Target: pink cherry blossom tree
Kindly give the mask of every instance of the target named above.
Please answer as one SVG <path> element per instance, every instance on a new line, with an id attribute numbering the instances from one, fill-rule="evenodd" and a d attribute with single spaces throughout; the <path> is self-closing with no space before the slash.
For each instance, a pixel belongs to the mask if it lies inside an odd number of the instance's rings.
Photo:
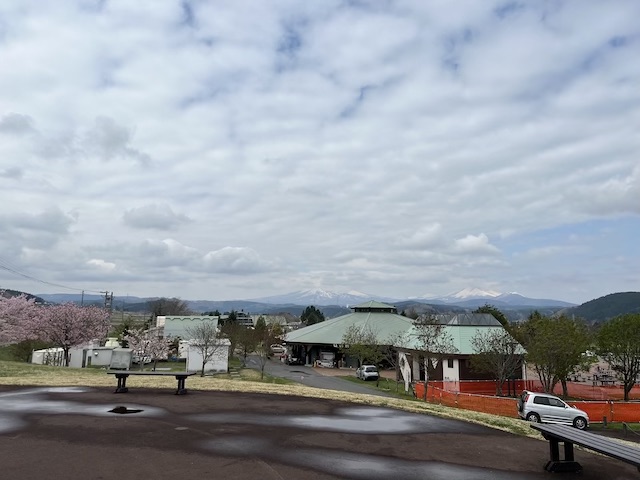
<path id="1" fill-rule="evenodd" d="M 40 307 L 35 304 L 35 298 L 30 299 L 25 295 L 15 296 L 6 298 L 0 295 L 0 345 L 8 343 L 16 343 L 28 338 L 28 326 L 32 324 L 40 311 Z"/>
<path id="2" fill-rule="evenodd" d="M 134 357 L 138 358 L 141 371 L 144 367 L 145 358 L 151 359 L 154 363 L 153 370 L 155 371 L 158 360 L 166 359 L 170 350 L 170 341 L 159 337 L 155 329 L 146 330 L 142 329 L 132 329 L 124 338 L 132 350 Z"/>
<path id="3" fill-rule="evenodd" d="M 105 338 L 110 326 L 109 315 L 105 309 L 93 306 L 81 306 L 71 303 L 66 303 L 59 305 L 41 307 L 37 316 L 27 325 L 26 338 L 34 338 L 50 342 L 63 349 L 65 357 L 65 366 L 69 366 L 69 348 L 82 345 L 92 340 Z"/>

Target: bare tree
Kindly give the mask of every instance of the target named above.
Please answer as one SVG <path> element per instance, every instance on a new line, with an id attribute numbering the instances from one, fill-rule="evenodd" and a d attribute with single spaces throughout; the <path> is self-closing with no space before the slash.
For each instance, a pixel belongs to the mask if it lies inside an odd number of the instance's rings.
<path id="1" fill-rule="evenodd" d="M 225 323 L 221 328 L 221 335 L 229 340 L 231 345 L 229 355 L 239 354 L 242 361 L 242 367 L 246 366 L 248 354 L 249 355 L 255 352 L 258 342 L 258 336 L 254 328 L 234 323 Z"/>
<path id="2" fill-rule="evenodd" d="M 271 348 L 271 344 L 278 344 L 282 342 L 283 331 L 281 326 L 277 324 L 270 324 L 258 329 L 254 330 L 255 339 L 256 343 L 255 352 L 257 354 L 262 380 L 264 377 L 264 371 L 268 360 L 272 353 Z"/>
<path id="3" fill-rule="evenodd" d="M 421 350 L 424 355 L 424 369 L 425 373 L 424 388 L 424 398 L 426 401 L 429 375 L 429 370 L 435 370 L 443 358 L 448 354 L 455 354 L 458 350 L 453 339 L 446 329 L 446 325 L 439 323 L 437 319 L 432 315 L 423 315 L 414 321 L 414 326 L 416 334 Z"/>
<path id="4" fill-rule="evenodd" d="M 359 367 L 367 362 L 378 367 L 385 357 L 385 353 L 388 349 L 388 345 L 381 345 L 376 332 L 372 330 L 370 326 L 364 326 L 350 325 L 343 336 L 341 350 L 346 354 L 357 358 Z M 380 376 L 375 384 L 379 385 Z"/>
<path id="5" fill-rule="evenodd" d="M 203 322 L 186 329 L 187 333 L 190 338 L 190 347 L 198 351 L 202 358 L 202 363 L 201 376 L 203 377 L 205 373 L 205 366 L 220 350 L 226 346 L 222 341 L 222 336 L 216 324 L 212 322 Z"/>
<path id="6" fill-rule="evenodd" d="M 399 349 L 408 349 L 410 345 L 410 337 L 408 331 L 399 331 L 389 335 L 384 343 L 389 346 L 383 351 L 385 360 L 395 369 L 396 391 L 398 391 L 399 379 L 404 376 L 401 374 L 400 355 Z M 405 391 L 408 391 L 408 379 L 405 383 Z"/>
<path id="7" fill-rule="evenodd" d="M 367 361 L 374 364 L 380 360 L 380 356 L 378 353 L 378 339 L 376 333 L 368 326 L 350 325 L 347 329 L 342 338 L 342 343 L 341 350 L 347 355 L 354 357 L 358 360 L 358 368 Z"/>
<path id="8" fill-rule="evenodd" d="M 471 360 L 472 366 L 477 370 L 486 372 L 492 374 L 496 382 L 496 395 L 502 396 L 502 384 L 509 379 L 521 368 L 524 351 L 511 335 L 504 329 L 493 329 L 485 332 L 478 331 L 471 341 L 475 355 Z"/>

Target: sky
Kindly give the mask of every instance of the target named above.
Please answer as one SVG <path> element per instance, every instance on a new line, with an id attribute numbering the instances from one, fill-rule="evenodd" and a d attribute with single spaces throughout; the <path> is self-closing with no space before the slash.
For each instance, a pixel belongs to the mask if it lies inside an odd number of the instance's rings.
<path id="1" fill-rule="evenodd" d="M 637 0 L 428 1 L 288 0 L 253 1 L 61 0 L 55 2 L 0 0 L 0 287 L 35 293 L 113 292 L 115 296 L 168 296 L 194 300 L 248 299 L 318 288 L 337 292 L 356 291 L 393 298 L 441 296 L 470 287 L 580 303 L 614 292 L 640 291 L 640 4 Z"/>

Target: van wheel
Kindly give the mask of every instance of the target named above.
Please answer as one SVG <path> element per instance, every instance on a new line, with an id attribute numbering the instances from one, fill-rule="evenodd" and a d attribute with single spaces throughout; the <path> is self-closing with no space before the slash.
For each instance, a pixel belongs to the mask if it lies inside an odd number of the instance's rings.
<path id="1" fill-rule="evenodd" d="M 582 417 L 576 417 L 573 422 L 573 426 L 578 429 L 582 430 L 586 429 L 587 425 L 587 421 Z"/>
<path id="2" fill-rule="evenodd" d="M 538 414 L 534 413 L 530 413 L 526 415 L 526 420 L 533 423 L 540 423 L 540 418 Z"/>

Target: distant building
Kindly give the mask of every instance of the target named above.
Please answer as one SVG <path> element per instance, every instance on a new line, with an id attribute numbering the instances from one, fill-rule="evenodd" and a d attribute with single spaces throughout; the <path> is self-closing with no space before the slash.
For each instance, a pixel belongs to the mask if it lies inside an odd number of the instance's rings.
<path id="1" fill-rule="evenodd" d="M 241 311 L 239 312 L 235 312 L 236 323 L 248 327 L 255 327 L 253 317 L 249 314 Z M 220 324 L 223 325 L 229 321 L 230 314 L 222 314 L 219 319 Z"/>
<path id="2" fill-rule="evenodd" d="M 420 349 L 419 340 L 413 319 L 397 314 L 396 307 L 379 302 L 371 301 L 352 307 L 352 313 L 331 319 L 287 333 L 285 337 L 286 345 L 296 357 L 303 358 L 306 364 L 325 363 L 327 358 L 335 358 L 334 365 L 356 367 L 355 359 L 344 357 L 340 347 L 347 332 L 353 326 L 368 329 L 376 335 L 380 345 L 386 345 L 394 350 L 405 367 L 401 372 L 406 382 L 424 380 L 424 354 Z M 434 315 L 434 320 L 443 325 L 446 333 L 452 338 L 455 349 L 439 363 L 435 372 L 429 372 L 430 380 L 442 380 L 448 382 L 457 382 L 467 380 L 482 380 L 491 379 L 490 375 L 471 370 L 470 358 L 475 354 L 472 345 L 472 340 L 477 334 L 497 330 L 505 330 L 499 321 L 489 314 L 464 313 Z M 399 334 L 406 334 L 406 343 L 402 345 L 389 344 L 393 338 L 397 338 Z M 522 379 L 522 371 L 517 377 Z"/>
<path id="3" fill-rule="evenodd" d="M 156 316 L 156 328 L 158 328 L 160 336 L 169 339 L 179 338 L 185 340 L 191 339 L 188 330 L 204 323 L 211 323 L 217 328 L 221 317 L 213 316 Z"/>
<path id="4" fill-rule="evenodd" d="M 280 325 L 285 332 L 295 329 L 301 326 L 301 322 L 299 318 L 293 315 L 289 314 L 252 314 L 253 325 L 255 325 L 260 317 L 262 317 L 267 325 Z"/>

